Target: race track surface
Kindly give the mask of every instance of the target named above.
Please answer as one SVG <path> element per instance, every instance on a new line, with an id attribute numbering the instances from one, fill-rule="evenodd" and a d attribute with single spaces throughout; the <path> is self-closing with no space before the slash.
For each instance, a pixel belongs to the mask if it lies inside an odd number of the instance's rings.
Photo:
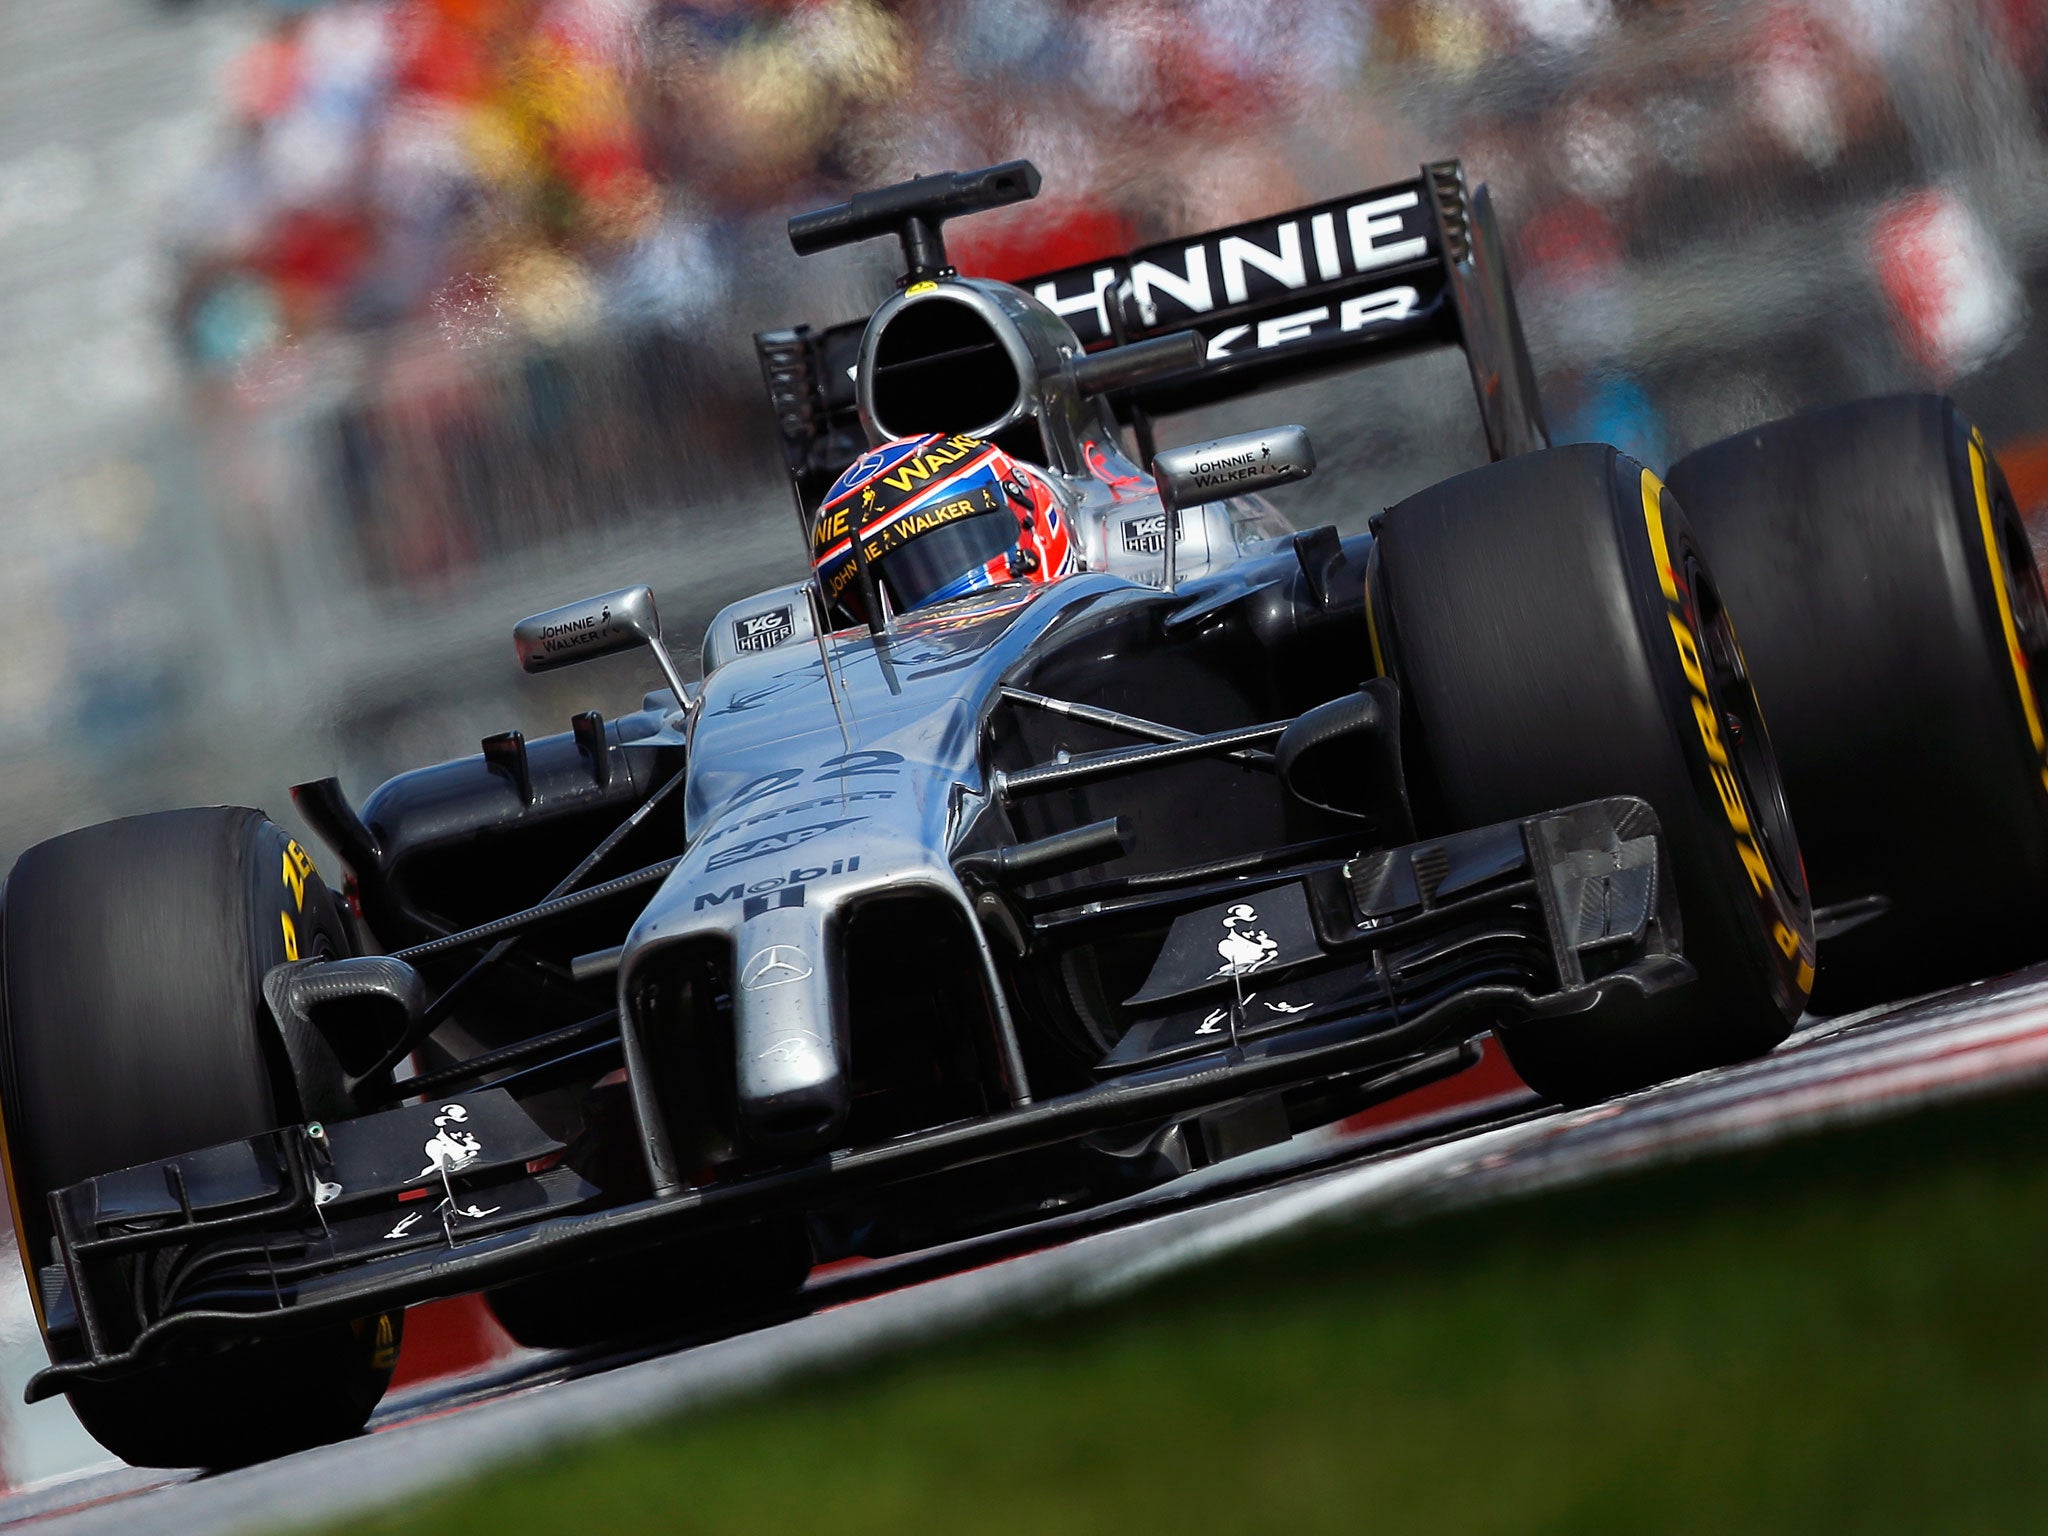
<path id="1" fill-rule="evenodd" d="M 1871 1014 L 1811 1024 L 1770 1058 L 1582 1111 L 1547 1109 L 1520 1094 L 1450 1117 L 1340 1143 L 1310 1138 L 1211 1169 L 1106 1211 L 813 1280 L 805 1313 L 742 1335 L 602 1358 L 532 1353 L 491 1371 L 394 1394 L 362 1439 L 210 1478 L 121 1468 L 83 1473 L 0 1499 L 0 1527 L 32 1522 L 39 1534 L 273 1532 L 380 1507 L 567 1442 L 640 1422 L 787 1376 L 910 1345 L 1011 1315 L 1090 1303 L 1233 1250 L 1322 1223 L 1450 1209 L 1889 1115 L 1933 1103 L 2038 1087 L 2048 1076 L 2048 966 Z"/>

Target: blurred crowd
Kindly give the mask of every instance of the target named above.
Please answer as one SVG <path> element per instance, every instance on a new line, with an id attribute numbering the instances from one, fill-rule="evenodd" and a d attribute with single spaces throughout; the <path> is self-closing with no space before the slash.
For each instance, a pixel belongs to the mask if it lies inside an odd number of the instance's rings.
<path id="1" fill-rule="evenodd" d="M 225 370 L 310 333 L 425 321 L 454 343 L 520 333 L 546 341 L 576 334 L 601 321 L 678 323 L 706 312 L 738 280 L 744 226 L 908 174 L 1032 154 L 1048 175 L 1025 261 L 1123 243 L 1134 223 L 1177 221 L 1197 179 L 1204 216 L 1217 206 L 1216 161 L 1250 162 L 1232 178 L 1249 208 L 1289 189 L 1284 145 L 1246 152 L 1305 107 L 1355 91 L 1372 15 L 1340 0 L 1273 6 L 1242 0 L 1183 7 L 1121 0 L 887 4 L 854 0 L 343 0 L 287 13 L 233 68 L 234 140 L 186 207 L 182 336 L 198 369 Z"/>
<path id="2" fill-rule="evenodd" d="M 1418 159 L 1455 152 L 1496 189 L 1529 299 L 1563 305 L 1577 358 L 1556 405 L 1566 435 L 1610 435 L 1654 462 L 1668 446 L 1655 408 L 1623 361 L 1637 338 L 1610 292 L 1618 272 L 1845 206 L 1913 196 L 1951 168 L 1926 163 L 1978 73 L 2002 72 L 2038 118 L 2048 77 L 2048 19 L 2031 0 L 1075 0 L 339 0 L 286 5 L 228 72 L 231 132 L 179 212 L 177 337 L 194 377 L 220 401 L 272 410 L 336 371 L 314 365 L 335 338 L 355 344 L 322 475 L 353 519 L 372 576 L 432 579 L 549 528 L 675 499 L 694 457 L 716 477 L 767 440 L 746 428 L 743 326 L 817 319 L 777 232 L 788 212 L 922 172 L 1030 156 L 1046 175 L 1039 202 L 960 226 L 952 250 L 962 268 L 1013 276 L 1407 174 Z M 1938 378 L 1996 353 L 2021 314 L 2014 272 L 1972 207 L 1941 196 L 1898 211 L 1877 255 L 1909 356 Z M 1975 295 L 1960 315 L 1947 290 Z"/>
<path id="3" fill-rule="evenodd" d="M 1530 219 L 1521 234 L 1525 262 L 1573 281 L 1628 256 L 1714 236 L 1895 173 L 1912 82 L 1964 44 L 1960 20 L 1976 19 L 2018 72 L 2037 80 L 2048 52 L 2048 15 L 2029 0 L 1290 0 L 894 0 L 342 0 L 286 7 L 229 72 L 230 142 L 182 206 L 180 333 L 195 368 L 224 371 L 308 335 L 429 321 L 446 341 L 567 336 L 604 321 L 676 323 L 704 313 L 738 281 L 745 226 L 910 174 L 1030 154 L 1047 174 L 1045 198 L 966 251 L 1003 270 L 1054 264 L 1144 237 L 1275 209 L 1302 195 L 1302 171 L 1384 173 L 1410 142 L 1463 155 Z"/>

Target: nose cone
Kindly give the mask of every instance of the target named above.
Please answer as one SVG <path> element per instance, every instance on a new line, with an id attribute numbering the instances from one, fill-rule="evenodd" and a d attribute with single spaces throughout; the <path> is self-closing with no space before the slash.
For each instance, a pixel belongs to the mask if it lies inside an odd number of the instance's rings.
<path id="1" fill-rule="evenodd" d="M 846 1063 L 843 988 L 837 984 L 838 965 L 822 951 L 816 932 L 802 926 L 800 911 L 787 914 L 798 921 L 775 922 L 782 914 L 770 912 L 744 926 L 734 998 L 736 1105 L 743 1135 L 760 1150 L 786 1155 L 826 1150 L 839 1139 L 852 1101 Z"/>

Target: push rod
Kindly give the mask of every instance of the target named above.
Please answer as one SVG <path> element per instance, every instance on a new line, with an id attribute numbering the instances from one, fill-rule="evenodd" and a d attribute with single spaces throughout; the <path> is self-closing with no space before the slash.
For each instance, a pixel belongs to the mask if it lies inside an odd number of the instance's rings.
<path id="1" fill-rule="evenodd" d="M 467 930 L 394 952 L 394 958 L 411 962 L 492 939 L 551 920 L 579 908 L 664 880 L 682 861 L 681 855 Z"/>
<path id="2" fill-rule="evenodd" d="M 1204 756 L 1220 756 L 1251 743 L 1278 737 L 1291 722 L 1281 721 L 1193 737 L 1177 742 L 1086 754 L 1061 762 L 1054 762 L 994 775 L 997 794 L 1005 796 L 1046 790 Z"/>
<path id="3" fill-rule="evenodd" d="M 1126 713 L 1044 695 L 1012 686 L 1004 686 L 999 692 L 1009 701 L 1155 742 L 1180 742 L 1196 739 L 1197 733 Z M 1271 754 L 1253 748 L 1230 754 L 1233 760 L 1252 763 L 1271 763 Z"/>

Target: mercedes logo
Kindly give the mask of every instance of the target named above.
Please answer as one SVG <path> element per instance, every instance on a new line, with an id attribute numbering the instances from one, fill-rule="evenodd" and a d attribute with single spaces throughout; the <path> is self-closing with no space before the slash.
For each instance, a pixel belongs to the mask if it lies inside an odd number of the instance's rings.
<path id="1" fill-rule="evenodd" d="M 786 945 L 772 945 L 759 951 L 748 960 L 741 973 L 741 989 L 750 991 L 800 981 L 812 976 L 813 970 L 802 950 Z"/>

